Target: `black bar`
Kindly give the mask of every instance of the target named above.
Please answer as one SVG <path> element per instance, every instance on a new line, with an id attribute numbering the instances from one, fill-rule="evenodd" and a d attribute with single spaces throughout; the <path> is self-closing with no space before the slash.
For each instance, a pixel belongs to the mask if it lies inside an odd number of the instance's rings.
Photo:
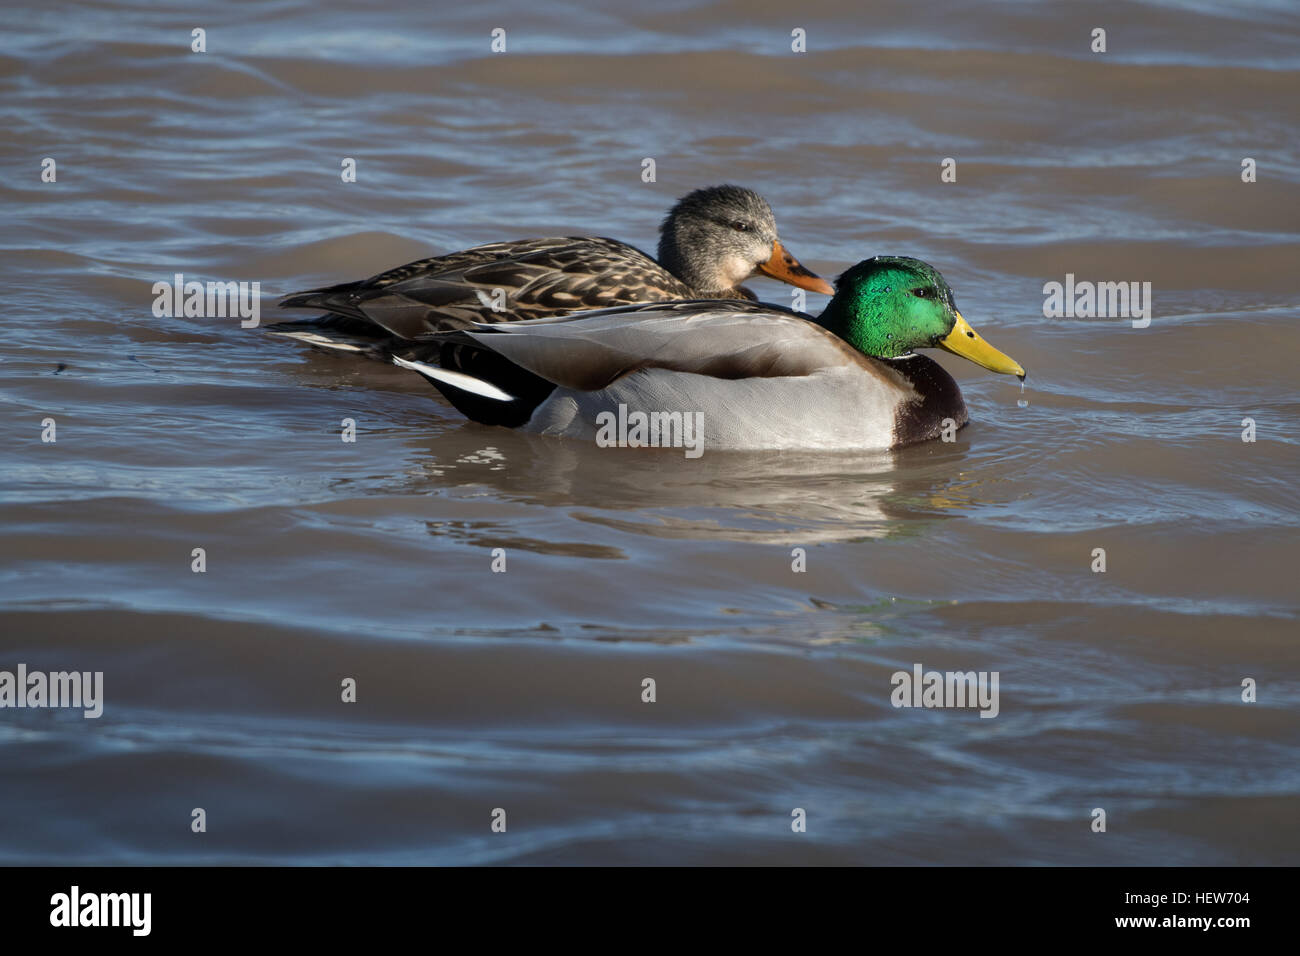
<path id="1" fill-rule="evenodd" d="M 1263 929 L 1270 937 L 1289 925 L 1294 869 L 1046 868 L 737 869 L 453 868 L 160 868 L 0 868 L 0 919 L 7 941 L 64 939 L 78 944 L 148 939 L 176 942 L 245 941 L 284 934 L 301 944 L 335 945 L 349 937 L 375 939 L 374 934 L 453 933 L 469 927 L 489 938 L 509 929 L 529 930 L 568 924 L 579 936 L 601 925 L 634 937 L 701 920 L 735 934 L 764 933 L 773 921 L 811 941 L 841 927 L 861 942 L 899 934 L 976 945 L 978 940 L 1125 938 L 1145 943 L 1205 938 L 1230 945 Z M 50 917 L 68 915 L 73 885 L 87 917 L 99 913 L 101 894 L 150 894 L 148 937 L 128 926 L 52 926 Z M 143 924 L 143 906 L 123 911 L 119 922 Z M 1243 925 L 1190 926 L 1187 920 L 1247 920 Z M 57 915 L 59 893 L 68 898 L 69 907 Z M 1132 919 L 1155 921 L 1147 925 L 1118 925 Z"/>

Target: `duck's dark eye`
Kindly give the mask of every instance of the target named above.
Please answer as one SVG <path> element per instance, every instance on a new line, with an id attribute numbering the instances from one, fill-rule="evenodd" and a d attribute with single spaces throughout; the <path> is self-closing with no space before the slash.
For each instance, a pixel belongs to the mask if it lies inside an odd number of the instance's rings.
<path id="1" fill-rule="evenodd" d="M 731 225 L 733 229 L 742 232 L 750 232 L 752 227 L 748 223 L 741 221 L 733 221 Z"/>
<path id="2" fill-rule="evenodd" d="M 912 290 L 913 294 L 918 297 L 925 299 L 926 298 L 933 298 L 935 294 L 934 290 L 929 287 L 923 287 Z"/>

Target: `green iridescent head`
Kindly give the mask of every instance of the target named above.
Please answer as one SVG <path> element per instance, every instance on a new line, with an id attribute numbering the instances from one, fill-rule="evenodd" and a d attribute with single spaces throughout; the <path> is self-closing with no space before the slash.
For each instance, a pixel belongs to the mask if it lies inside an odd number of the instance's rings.
<path id="1" fill-rule="evenodd" d="M 928 263 L 909 257 L 877 256 L 852 266 L 837 279 L 835 295 L 818 321 L 865 354 L 877 358 L 897 358 L 919 349 L 936 347 L 946 349 L 993 371 L 1025 377 L 1021 365 L 988 344 L 971 328 L 955 306 L 951 289 L 940 273 Z"/>

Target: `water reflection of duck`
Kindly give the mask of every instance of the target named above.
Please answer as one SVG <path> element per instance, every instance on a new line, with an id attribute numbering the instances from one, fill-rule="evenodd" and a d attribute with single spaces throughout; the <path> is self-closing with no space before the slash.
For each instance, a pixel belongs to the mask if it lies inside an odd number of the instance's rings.
<path id="1" fill-rule="evenodd" d="M 995 464 L 961 437 L 955 442 L 890 451 L 736 451 L 709 453 L 698 459 L 651 449 L 613 454 L 588 442 L 556 440 L 518 430 L 488 429 L 462 420 L 448 409 L 445 425 L 433 434 L 403 429 L 408 453 L 400 473 L 385 476 L 385 487 L 413 501 L 446 495 L 450 501 L 497 501 L 506 509 L 485 519 L 486 528 L 471 529 L 454 519 L 456 506 L 433 508 L 439 534 L 487 541 L 493 535 L 538 542 L 552 539 L 602 549 L 615 548 L 623 558 L 637 551 L 639 540 L 725 541 L 806 547 L 816 543 L 924 535 L 934 522 L 963 513 L 998 490 L 987 483 L 1024 466 L 1014 455 L 1010 465 L 999 450 Z M 562 515 L 592 529 L 586 537 L 556 519 Z M 547 552 L 550 545 L 538 544 L 532 549 Z M 357 495 L 355 485 L 340 490 Z"/>

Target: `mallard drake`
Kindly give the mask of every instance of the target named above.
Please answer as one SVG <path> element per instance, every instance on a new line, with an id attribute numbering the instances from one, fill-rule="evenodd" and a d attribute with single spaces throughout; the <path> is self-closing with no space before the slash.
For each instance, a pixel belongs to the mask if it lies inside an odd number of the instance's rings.
<path id="1" fill-rule="evenodd" d="M 395 364 L 421 373 L 462 413 L 478 422 L 515 427 L 534 433 L 600 440 L 600 429 L 635 412 L 665 416 L 698 414 L 704 449 L 884 449 L 939 437 L 948 418 L 959 428 L 968 422 L 968 412 L 956 383 L 939 364 L 913 350 L 934 347 L 945 349 L 993 371 L 1025 377 L 1024 368 L 980 338 L 957 310 L 950 287 L 934 267 L 911 257 L 874 257 L 848 269 L 837 281 L 834 297 L 815 322 L 784 308 L 745 301 L 692 301 L 625 307 L 559 318 L 485 326 L 436 335 L 393 356 Z"/>
<path id="2" fill-rule="evenodd" d="M 607 238 L 585 237 L 541 238 L 494 243 L 447 255 L 419 260 L 361 281 L 293 294 L 281 300 L 280 307 L 321 309 L 330 314 L 318 319 L 268 326 L 268 331 L 327 348 L 384 357 L 401 343 L 429 333 L 470 327 L 476 324 L 551 317 L 633 303 L 699 299 L 757 299 L 741 282 L 761 273 L 802 288 L 831 295 L 834 287 L 802 266 L 781 244 L 770 204 L 754 191 L 726 184 L 697 190 L 678 200 L 661 225 L 657 261 L 628 244 Z"/>

